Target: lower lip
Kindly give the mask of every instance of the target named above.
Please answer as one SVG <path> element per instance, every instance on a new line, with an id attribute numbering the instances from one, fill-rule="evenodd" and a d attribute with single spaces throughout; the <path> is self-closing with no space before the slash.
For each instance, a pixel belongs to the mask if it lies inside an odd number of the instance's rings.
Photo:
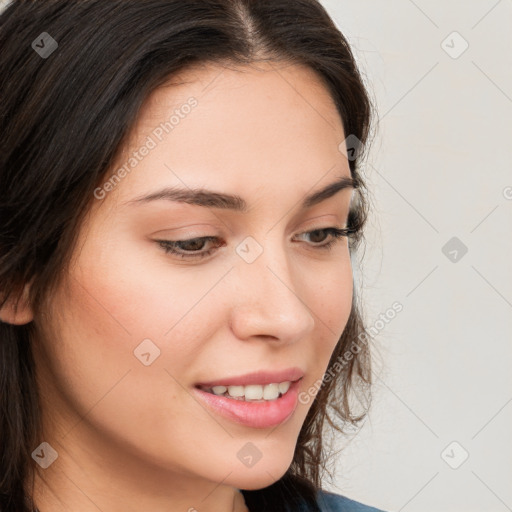
<path id="1" fill-rule="evenodd" d="M 298 391 L 300 380 L 292 383 L 288 391 L 278 399 L 262 402 L 249 402 L 227 398 L 209 393 L 198 388 L 194 388 L 194 392 L 212 409 L 217 413 L 235 422 L 254 428 L 266 428 L 273 427 L 282 423 L 291 417 L 297 406 Z"/>

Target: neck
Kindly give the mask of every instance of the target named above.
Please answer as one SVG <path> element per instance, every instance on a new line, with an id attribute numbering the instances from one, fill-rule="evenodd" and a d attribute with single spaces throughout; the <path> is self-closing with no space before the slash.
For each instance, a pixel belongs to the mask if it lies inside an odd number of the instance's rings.
<path id="1" fill-rule="evenodd" d="M 150 510 L 154 512 L 227 512 L 248 512 L 242 493 L 235 487 L 184 473 L 179 467 L 172 471 L 157 467 L 152 467 L 133 457 L 129 458 L 125 451 L 113 452 L 113 446 L 110 453 L 105 447 L 94 449 L 82 438 L 73 440 L 71 434 L 64 445 L 50 439 L 49 443 L 58 453 L 57 459 L 46 469 L 36 468 L 33 490 L 27 487 L 38 512 L 96 512 L 101 509 L 111 512 L 124 512 L 128 510 Z"/>

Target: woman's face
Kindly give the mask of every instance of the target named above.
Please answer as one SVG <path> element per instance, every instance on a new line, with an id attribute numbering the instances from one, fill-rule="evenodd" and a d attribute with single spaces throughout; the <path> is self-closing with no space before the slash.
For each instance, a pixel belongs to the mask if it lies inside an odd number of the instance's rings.
<path id="1" fill-rule="evenodd" d="M 40 334 L 34 350 L 43 397 L 45 439 L 59 454 L 62 471 L 89 474 L 90 490 L 103 472 L 109 471 L 108 486 L 116 485 L 120 479 L 153 492 L 162 488 L 195 489 L 196 507 L 215 486 L 260 489 L 278 480 L 290 466 L 298 435 L 312 402 L 297 401 L 296 396 L 319 384 L 350 313 L 353 288 L 348 241 L 322 229 L 346 227 L 352 187 L 322 196 L 319 202 L 304 205 L 305 198 L 350 174 L 348 161 L 339 148 L 346 136 L 332 98 L 313 72 L 305 67 L 262 64 L 235 70 L 212 65 L 182 73 L 175 84 L 157 89 L 141 111 L 132 139 L 106 178 L 109 182 L 95 192 L 92 209 L 83 226 L 68 276 L 51 300 L 51 314 L 35 321 Z M 248 405 L 227 397 L 235 411 L 212 407 L 195 386 L 200 383 L 222 382 L 256 372 L 279 372 L 298 368 L 299 375 L 275 377 L 277 383 L 302 377 L 290 394 L 273 401 Z M 242 197 L 246 210 L 235 209 L 229 201 L 203 200 L 203 205 L 180 201 L 198 189 Z M 174 245 L 176 251 L 197 255 L 184 258 L 166 251 L 159 241 L 180 241 L 205 237 L 213 238 Z M 175 189 L 174 196 L 157 195 L 164 189 Z"/>

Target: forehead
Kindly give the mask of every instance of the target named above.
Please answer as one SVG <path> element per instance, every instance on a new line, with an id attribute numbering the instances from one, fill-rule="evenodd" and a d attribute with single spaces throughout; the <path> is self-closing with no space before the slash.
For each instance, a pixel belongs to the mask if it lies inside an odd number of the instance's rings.
<path id="1" fill-rule="evenodd" d="M 201 186 L 235 192 L 251 191 L 272 183 L 277 189 L 294 185 L 307 190 L 326 174 L 325 181 L 330 183 L 335 176 L 350 176 L 348 163 L 339 150 L 339 144 L 345 139 L 342 123 L 332 97 L 315 72 L 306 66 L 287 63 L 260 63 L 250 66 L 238 67 L 209 64 L 182 71 L 152 93 L 141 109 L 136 123 L 112 171 L 124 166 L 129 170 L 115 192 L 125 201 L 155 185 Z M 146 146 L 151 148 L 133 167 L 134 153 Z"/>
<path id="2" fill-rule="evenodd" d="M 173 75 L 161 86 L 152 92 L 143 106 L 139 120 L 143 123 L 146 115 L 151 116 L 157 109 L 177 106 L 191 94 L 201 98 L 204 105 L 219 104 L 224 105 L 228 102 L 238 103 L 242 99 L 248 108 L 255 100 L 265 99 L 272 104 L 272 99 L 286 100 L 282 107 L 292 106 L 299 107 L 304 102 L 320 116 L 328 115 L 323 119 L 334 127 L 340 120 L 332 117 L 332 109 L 335 105 L 320 75 L 308 66 L 284 61 L 278 62 L 266 61 L 243 65 L 238 65 L 231 63 L 205 63 L 190 66 Z"/>

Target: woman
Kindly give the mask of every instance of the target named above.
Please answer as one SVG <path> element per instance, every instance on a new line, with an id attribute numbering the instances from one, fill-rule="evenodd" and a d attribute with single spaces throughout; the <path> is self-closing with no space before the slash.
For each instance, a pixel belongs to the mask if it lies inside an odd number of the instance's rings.
<path id="1" fill-rule="evenodd" d="M 366 411 L 353 412 L 352 391 L 367 391 L 370 383 L 369 348 L 353 284 L 351 256 L 361 238 L 367 211 L 358 162 L 369 130 L 370 104 L 348 44 L 316 0 L 43 0 L 14 0 L 0 16 L 1 249 L 0 372 L 1 511 L 239 511 L 377 510 L 321 489 L 320 476 L 327 457 L 322 447 L 322 427 L 326 421 L 338 429 L 362 420 Z"/>

